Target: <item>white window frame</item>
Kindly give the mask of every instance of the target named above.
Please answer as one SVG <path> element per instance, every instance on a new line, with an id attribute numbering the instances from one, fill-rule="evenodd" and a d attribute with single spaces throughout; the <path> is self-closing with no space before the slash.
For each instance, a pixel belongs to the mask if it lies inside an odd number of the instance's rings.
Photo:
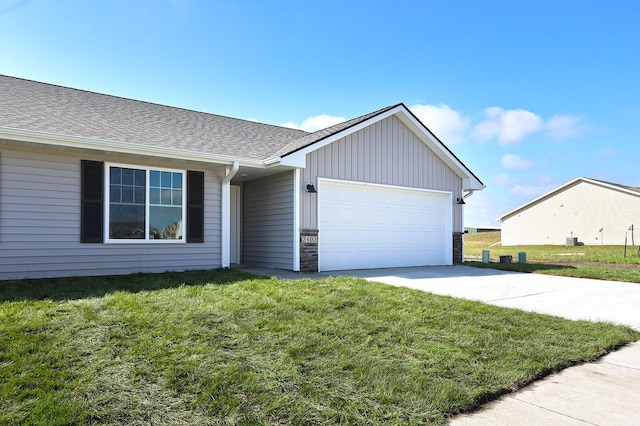
<path id="1" fill-rule="evenodd" d="M 104 192 L 105 196 L 104 209 L 104 242 L 110 244 L 186 244 L 187 222 L 187 175 L 186 170 L 165 168 L 161 167 L 145 166 L 117 163 L 105 163 L 104 172 Z M 145 239 L 114 239 L 110 238 L 110 175 L 110 171 L 111 167 L 115 167 L 142 170 L 146 172 L 145 189 Z M 149 238 L 150 198 L 150 171 L 170 172 L 182 174 L 182 216 L 183 238 L 174 240 L 172 239 L 155 239 Z"/>

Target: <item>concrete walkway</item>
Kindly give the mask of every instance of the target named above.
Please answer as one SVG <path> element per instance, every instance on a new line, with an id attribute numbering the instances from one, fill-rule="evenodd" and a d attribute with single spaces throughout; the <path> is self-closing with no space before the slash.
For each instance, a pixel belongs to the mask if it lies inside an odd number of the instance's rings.
<path id="1" fill-rule="evenodd" d="M 636 284 L 509 272 L 456 265 L 454 266 L 343 271 L 317 274 L 300 274 L 292 272 L 257 268 L 240 268 L 254 273 L 288 279 L 319 278 L 330 276 L 355 276 L 392 285 L 409 287 L 433 293 L 476 300 L 495 305 L 554 315 L 575 320 L 607 321 L 627 325 L 640 331 L 640 284 Z M 603 357 L 597 362 L 568 368 L 486 405 L 474 413 L 461 415 L 450 420 L 451 425 L 640 425 L 640 341 Z"/>

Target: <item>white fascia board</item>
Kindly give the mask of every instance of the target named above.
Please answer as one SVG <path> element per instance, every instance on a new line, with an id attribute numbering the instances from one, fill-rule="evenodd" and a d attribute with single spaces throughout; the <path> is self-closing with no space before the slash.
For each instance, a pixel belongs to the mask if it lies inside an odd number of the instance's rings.
<path id="1" fill-rule="evenodd" d="M 393 115 L 402 110 L 401 105 L 371 118 L 351 127 L 350 127 L 319 141 L 301 149 L 289 155 L 280 158 L 279 164 L 293 167 L 304 168 L 306 165 L 306 156 L 307 154 L 330 144 L 348 135 L 356 132 L 388 117 Z"/>
<path id="2" fill-rule="evenodd" d="M 265 164 L 263 161 L 232 156 L 212 154 L 175 149 L 104 140 L 83 137 L 62 135 L 35 131 L 0 127 L 0 138 L 4 139 L 35 143 L 46 145 L 103 151 L 146 156 L 155 156 L 190 161 L 204 162 L 218 164 L 231 165 L 237 160 L 241 166 L 265 168 Z"/>

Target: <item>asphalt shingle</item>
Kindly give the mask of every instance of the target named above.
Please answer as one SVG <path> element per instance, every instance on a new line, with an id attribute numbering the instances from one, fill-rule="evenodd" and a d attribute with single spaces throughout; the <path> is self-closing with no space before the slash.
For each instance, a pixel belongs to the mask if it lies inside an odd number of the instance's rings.
<path id="1" fill-rule="evenodd" d="M 260 160 L 266 159 L 292 141 L 307 135 L 304 131 L 151 103 L 6 76 L 0 76 L 0 127 L 43 132 L 52 134 L 158 147 Z"/>

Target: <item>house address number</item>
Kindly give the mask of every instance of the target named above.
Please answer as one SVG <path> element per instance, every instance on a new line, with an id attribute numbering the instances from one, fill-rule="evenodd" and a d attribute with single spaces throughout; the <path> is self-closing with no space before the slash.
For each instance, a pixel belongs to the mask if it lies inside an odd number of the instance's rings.
<path id="1" fill-rule="evenodd" d="M 318 243 L 318 237 L 316 236 L 301 236 L 300 239 L 301 243 L 316 244 Z"/>

